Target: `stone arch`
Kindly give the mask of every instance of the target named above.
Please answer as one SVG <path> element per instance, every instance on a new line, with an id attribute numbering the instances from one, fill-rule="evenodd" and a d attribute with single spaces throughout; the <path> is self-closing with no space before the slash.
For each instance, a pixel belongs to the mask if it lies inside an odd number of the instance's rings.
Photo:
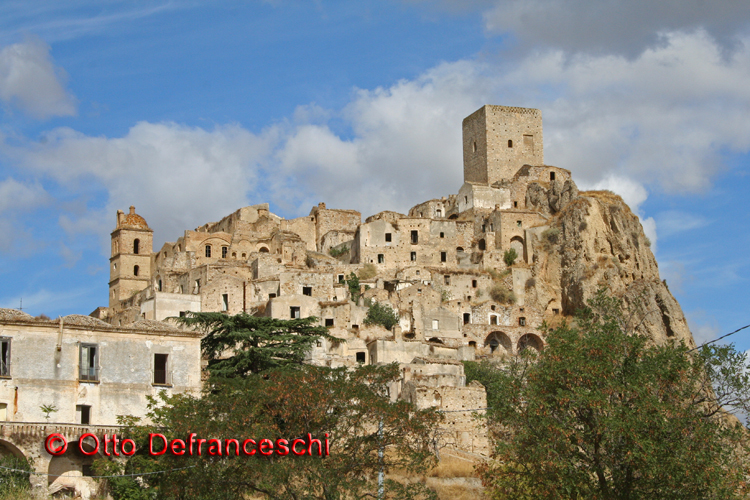
<path id="1" fill-rule="evenodd" d="M 458 219 L 458 214 L 454 214 L 456 213 L 453 214 L 448 217 L 449 220 L 453 220 Z"/>
<path id="2" fill-rule="evenodd" d="M 263 253 L 268 253 L 270 252 L 268 247 L 264 245 L 263 245 L 259 247 L 258 252 Z"/>
<path id="3" fill-rule="evenodd" d="M 533 348 L 538 352 L 542 351 L 543 347 L 543 342 L 539 336 L 535 334 L 529 333 L 522 336 L 519 340 L 517 346 L 517 350 L 519 353 L 523 351 L 528 348 Z"/>
<path id="4" fill-rule="evenodd" d="M 519 236 L 514 236 L 510 241 L 510 248 L 515 249 L 517 254 L 520 259 L 523 259 L 524 262 L 528 262 L 526 255 L 526 247 L 525 242 L 523 238 Z"/>
<path id="5" fill-rule="evenodd" d="M 11 456 L 18 458 L 26 458 L 25 453 L 13 443 L 11 441 L 0 439 L 0 457 Z"/>
<path id="6" fill-rule="evenodd" d="M 509 337 L 505 333 L 498 331 L 494 331 L 488 335 L 483 345 L 490 348 L 490 352 L 494 354 L 512 354 L 512 343 Z"/>

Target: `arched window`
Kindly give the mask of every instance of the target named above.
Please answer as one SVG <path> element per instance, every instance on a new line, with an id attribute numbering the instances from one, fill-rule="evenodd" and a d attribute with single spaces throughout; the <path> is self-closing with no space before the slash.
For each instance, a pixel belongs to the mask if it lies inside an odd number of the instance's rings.
<path id="1" fill-rule="evenodd" d="M 138 276 L 139 274 L 139 266 L 135 264 L 133 272 L 134 276 Z"/>
<path id="2" fill-rule="evenodd" d="M 205 256 L 207 257 L 211 257 L 211 247 L 210 245 L 206 245 L 205 248 Z"/>
<path id="3" fill-rule="evenodd" d="M 135 254 L 139 254 L 139 249 L 140 243 L 139 239 L 135 239 L 133 245 L 133 253 Z"/>

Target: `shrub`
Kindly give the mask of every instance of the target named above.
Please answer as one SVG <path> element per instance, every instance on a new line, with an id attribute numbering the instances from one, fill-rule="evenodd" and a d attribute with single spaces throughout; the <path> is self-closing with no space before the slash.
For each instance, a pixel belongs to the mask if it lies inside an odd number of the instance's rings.
<path id="1" fill-rule="evenodd" d="M 536 281 L 535 278 L 532 277 L 526 280 L 525 287 L 527 289 L 532 288 L 536 285 Z"/>
<path id="2" fill-rule="evenodd" d="M 543 232 L 542 231 L 541 238 L 544 246 L 548 248 L 553 245 L 558 243 L 560 231 L 559 228 L 549 228 Z"/>
<path id="3" fill-rule="evenodd" d="M 508 267 L 512 266 L 517 258 L 518 258 L 518 254 L 514 248 L 505 251 L 504 254 L 503 259 L 505 263 Z"/>
<path id="4" fill-rule="evenodd" d="M 516 301 L 516 297 L 513 292 L 498 284 L 495 284 L 489 291 L 490 297 L 495 301 L 499 303 L 506 304 L 514 304 Z"/>
<path id="5" fill-rule="evenodd" d="M 0 469 L 0 496 L 11 498 L 16 495 L 20 495 L 30 489 L 30 480 L 29 482 L 30 473 L 34 470 L 28 460 L 24 458 L 18 458 L 14 456 L 3 456 L 0 460 L 0 466 L 4 467 Z M 27 472 L 19 472 L 21 471 L 29 471 Z"/>
<path id="6" fill-rule="evenodd" d="M 340 248 L 336 248 L 334 247 L 329 250 L 329 254 L 333 257 L 336 258 L 344 255 L 349 253 L 349 248 L 345 246 Z"/>
<path id="7" fill-rule="evenodd" d="M 369 308 L 364 323 L 368 325 L 378 324 L 390 331 L 394 326 L 398 324 L 399 318 L 395 311 L 387 304 L 383 304 L 375 302 Z"/>
<path id="8" fill-rule="evenodd" d="M 372 278 L 377 275 L 377 269 L 374 264 L 369 263 L 364 265 L 362 269 L 361 268 L 358 274 L 360 280 L 367 280 Z"/>
<path id="9" fill-rule="evenodd" d="M 349 290 L 351 298 L 355 303 L 358 303 L 361 294 L 360 289 L 360 284 L 358 276 L 352 272 L 345 281 Z"/>

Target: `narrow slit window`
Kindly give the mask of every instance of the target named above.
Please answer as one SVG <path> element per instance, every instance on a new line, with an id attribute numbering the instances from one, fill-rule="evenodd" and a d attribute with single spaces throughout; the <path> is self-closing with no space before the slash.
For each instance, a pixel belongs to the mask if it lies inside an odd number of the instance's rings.
<path id="1" fill-rule="evenodd" d="M 384 254 L 378 254 L 377 259 L 378 263 L 380 264 L 384 263 Z"/>
<path id="2" fill-rule="evenodd" d="M 154 355 L 154 385 L 169 385 L 170 382 L 168 374 L 168 354 L 162 354 L 158 353 Z"/>
<path id="3" fill-rule="evenodd" d="M 229 295 L 227 294 L 222 294 L 222 311 L 226 312 L 229 308 Z"/>
<path id="4" fill-rule="evenodd" d="M 411 230 L 410 237 L 411 235 L 411 243 L 413 244 L 417 244 L 419 240 L 418 231 L 416 230 Z"/>
<path id="5" fill-rule="evenodd" d="M 222 246 L 222 258 L 225 259 L 227 258 L 228 252 L 228 247 L 226 246 Z"/>
<path id="6" fill-rule="evenodd" d="M 139 274 L 139 267 L 137 264 L 135 267 L 134 265 L 133 275 L 137 277 Z"/>
<path id="7" fill-rule="evenodd" d="M 139 239 L 135 239 L 133 245 L 133 253 L 135 254 L 139 254 L 140 246 L 140 241 Z"/>
<path id="8" fill-rule="evenodd" d="M 211 257 L 211 247 L 210 245 L 206 245 L 205 248 L 205 257 Z"/>
<path id="9" fill-rule="evenodd" d="M 447 252 L 443 252 L 445 251 L 441 252 L 441 262 L 446 262 L 447 260 Z"/>
<path id="10" fill-rule="evenodd" d="M 471 320 L 471 314 L 469 313 L 464 313 L 463 316 L 463 323 L 465 324 L 469 324 Z"/>

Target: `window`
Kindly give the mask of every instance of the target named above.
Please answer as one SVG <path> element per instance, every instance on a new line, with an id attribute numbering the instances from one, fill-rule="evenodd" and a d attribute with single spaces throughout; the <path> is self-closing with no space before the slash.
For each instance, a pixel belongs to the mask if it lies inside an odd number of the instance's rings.
<path id="1" fill-rule="evenodd" d="M 310 286 L 303 286 L 302 290 L 302 294 L 306 296 L 312 296 L 312 287 Z"/>
<path id="2" fill-rule="evenodd" d="M 0 403 L 0 421 L 7 421 L 7 403 Z"/>
<path id="3" fill-rule="evenodd" d="M 274 298 L 277 296 L 276 293 L 269 293 L 269 299 Z"/>
<path id="4" fill-rule="evenodd" d="M 498 325 L 498 316 L 496 315 L 491 315 L 490 318 L 490 324 L 494 325 Z"/>
<path id="5" fill-rule="evenodd" d="M 411 243 L 413 244 L 417 244 L 418 242 L 418 231 L 416 230 L 411 230 L 411 234 L 410 232 L 411 238 Z"/>
<path id="6" fill-rule="evenodd" d="M 477 284 L 477 280 L 472 280 L 472 286 L 473 288 L 477 288 L 478 282 Z"/>
<path id="7" fill-rule="evenodd" d="M 228 311 L 229 307 L 228 308 L 229 305 L 228 294 L 222 294 L 222 303 L 221 305 L 222 309 L 220 310 L 224 311 Z"/>
<path id="8" fill-rule="evenodd" d="M 291 306 L 290 309 L 290 318 L 293 319 L 299 319 L 300 317 L 300 307 L 295 306 Z"/>
<path id="9" fill-rule="evenodd" d="M 447 252 L 443 251 L 440 255 L 441 262 L 446 262 L 447 260 Z"/>
<path id="10" fill-rule="evenodd" d="M 410 260 L 412 261 L 416 261 L 417 259 L 417 253 L 415 252 L 411 252 L 410 255 Z"/>
<path id="11" fill-rule="evenodd" d="M 442 211 L 441 209 L 437 209 L 436 212 L 436 216 L 438 217 L 442 217 Z"/>
<path id="12" fill-rule="evenodd" d="M 519 326 L 526 326 L 526 318 L 524 317 L 519 317 Z"/>
<path id="13" fill-rule="evenodd" d="M 432 322 L 432 329 L 434 330 L 438 330 L 439 328 L 439 320 L 435 319 L 433 319 Z"/>
<path id="14" fill-rule="evenodd" d="M 235 258 L 236 260 L 237 254 L 236 252 L 235 252 L 232 253 L 232 258 Z"/>
<path id="15" fill-rule="evenodd" d="M 554 315 L 558 315 L 559 313 L 559 309 L 555 308 L 553 308 L 552 311 Z"/>
<path id="16" fill-rule="evenodd" d="M 481 229 L 483 233 L 486 232 L 486 224 L 482 224 Z"/>
<path id="17" fill-rule="evenodd" d="M 325 326 L 328 327 L 333 327 L 334 325 L 334 319 L 332 318 L 326 318 L 325 321 Z"/>
<path id="18" fill-rule="evenodd" d="M 463 313 L 463 323 L 465 324 L 469 324 L 470 322 L 471 317 L 470 313 Z"/>
<path id="19" fill-rule="evenodd" d="M 139 267 L 140 266 L 136 265 L 133 270 L 133 275 L 137 277 L 139 274 Z"/>
<path id="20" fill-rule="evenodd" d="M 490 232 L 494 232 L 494 224 L 492 223 L 490 223 Z"/>
<path id="21" fill-rule="evenodd" d="M 468 203 L 468 196 L 465 196 L 465 203 Z"/>
<path id="22" fill-rule="evenodd" d="M 444 232 L 440 232 L 440 238 L 444 238 L 445 236 Z"/>
<path id="23" fill-rule="evenodd" d="M 518 220 L 516 221 L 517 227 L 522 227 L 522 222 L 521 220 Z"/>
<path id="24" fill-rule="evenodd" d="M 187 311 L 180 311 L 179 313 L 179 317 L 186 317 L 187 315 Z"/>
<path id="25" fill-rule="evenodd" d="M 2 337 L 0 340 L 0 377 L 10 377 L 10 365 L 11 357 L 10 359 L 11 349 L 11 338 L 6 337 Z"/>
<path id="26" fill-rule="evenodd" d="M 491 308 L 492 311 L 495 311 L 496 310 L 496 306 L 494 305 L 492 305 Z"/>
<path id="27" fill-rule="evenodd" d="M 98 381 L 98 345 L 94 344 L 81 344 L 80 347 L 79 370 L 79 380 L 84 381 Z"/>
<path id="28" fill-rule="evenodd" d="M 356 361 L 359 363 L 365 363 L 366 361 L 366 353 L 361 351 L 356 353 Z"/>
<path id="29" fill-rule="evenodd" d="M 446 285 L 450 285 L 450 275 L 445 275 L 444 278 L 444 284 Z"/>
<path id="30" fill-rule="evenodd" d="M 343 274 L 339 274 L 338 277 L 338 283 L 344 283 L 344 276 Z"/>
<path id="31" fill-rule="evenodd" d="M 377 259 L 378 263 L 380 264 L 384 263 L 384 254 L 378 254 Z"/>
<path id="32" fill-rule="evenodd" d="M 222 250 L 221 254 L 223 259 L 227 258 L 228 252 L 228 247 L 226 246 L 222 246 Z"/>
<path id="33" fill-rule="evenodd" d="M 473 141 L 473 152 L 476 152 L 477 150 L 477 145 L 476 141 Z"/>
<path id="34" fill-rule="evenodd" d="M 133 253 L 135 254 L 139 254 L 140 241 L 139 239 L 135 239 L 133 245 Z"/>
<path id="35" fill-rule="evenodd" d="M 480 239 L 478 243 L 478 248 L 480 251 L 484 251 L 486 248 L 486 243 L 484 239 Z"/>
<path id="36" fill-rule="evenodd" d="M 196 294 L 200 293 L 200 279 L 196 279 L 194 283 L 194 288 L 193 293 Z"/>
<path id="37" fill-rule="evenodd" d="M 158 291 L 163 291 L 163 284 L 161 279 L 159 279 L 158 282 Z"/>
<path id="38" fill-rule="evenodd" d="M 512 202 L 514 203 L 514 208 L 517 208 L 518 206 L 518 202 L 516 201 Z"/>
<path id="39" fill-rule="evenodd" d="M 205 248 L 205 256 L 207 257 L 211 257 L 211 247 L 210 245 L 206 245 Z"/>
<path id="40" fill-rule="evenodd" d="M 77 422 L 81 424 L 88 425 L 91 423 L 90 414 L 91 406 L 87 405 L 76 405 L 76 418 Z"/>
<path id="41" fill-rule="evenodd" d="M 392 234 L 390 233 L 385 233 L 385 241 L 387 242 L 391 242 L 392 240 Z"/>
<path id="42" fill-rule="evenodd" d="M 170 385 L 168 370 L 168 354 L 158 354 L 154 354 L 154 372 L 153 385 Z"/>
<path id="43" fill-rule="evenodd" d="M 508 140 L 508 147 L 511 148 L 513 147 L 513 142 L 512 140 Z"/>
<path id="44" fill-rule="evenodd" d="M 554 181 L 555 179 L 555 172 L 550 172 L 550 181 Z"/>

